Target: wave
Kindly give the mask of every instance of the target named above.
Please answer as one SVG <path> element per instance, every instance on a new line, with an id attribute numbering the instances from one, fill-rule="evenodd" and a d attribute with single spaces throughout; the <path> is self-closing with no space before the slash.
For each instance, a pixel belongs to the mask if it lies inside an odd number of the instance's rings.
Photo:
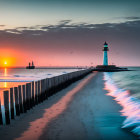
<path id="1" fill-rule="evenodd" d="M 105 87 L 106 90 L 110 92 L 106 94 L 109 96 L 112 96 L 116 102 L 122 106 L 122 110 L 120 111 L 122 116 L 125 116 L 126 118 L 122 125 L 122 128 L 129 128 L 131 131 L 132 132 L 140 137 L 140 100 L 132 96 L 131 97 L 130 91 L 119 88 L 112 79 L 111 73 L 104 73 Z"/>

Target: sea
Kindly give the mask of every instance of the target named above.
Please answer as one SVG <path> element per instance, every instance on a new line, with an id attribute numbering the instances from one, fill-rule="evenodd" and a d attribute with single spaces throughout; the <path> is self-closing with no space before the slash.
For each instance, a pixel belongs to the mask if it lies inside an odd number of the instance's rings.
<path id="1" fill-rule="evenodd" d="M 21 84 L 25 84 L 27 82 L 35 81 L 46 78 L 50 78 L 56 76 L 68 73 L 79 70 L 77 69 L 67 69 L 69 68 L 65 69 L 53 68 L 54 69 L 48 68 L 41 68 L 33 69 L 17 68 L 4 68 L 0 69 L 0 92 L 2 92 L 2 91 L 10 88 L 13 87 L 17 86 Z"/>
<path id="2" fill-rule="evenodd" d="M 104 72 L 105 88 L 105 89 L 109 91 L 107 94 L 108 95 L 114 97 L 114 100 L 122 107 L 121 114 L 123 116 L 126 118 L 124 122 L 122 124 L 122 128 L 125 129 L 126 129 L 139 136 L 140 139 L 140 67 L 129 67 L 128 69 L 133 71 L 114 72 Z"/>

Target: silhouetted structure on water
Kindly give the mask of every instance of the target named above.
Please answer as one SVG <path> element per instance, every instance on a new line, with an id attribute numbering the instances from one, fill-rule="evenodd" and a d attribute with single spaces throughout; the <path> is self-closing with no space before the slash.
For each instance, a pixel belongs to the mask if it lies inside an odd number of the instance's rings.
<path id="1" fill-rule="evenodd" d="M 30 62 L 29 61 L 29 65 L 25 68 L 28 69 L 35 69 L 35 67 L 33 61 L 32 62 L 32 66 Z"/>

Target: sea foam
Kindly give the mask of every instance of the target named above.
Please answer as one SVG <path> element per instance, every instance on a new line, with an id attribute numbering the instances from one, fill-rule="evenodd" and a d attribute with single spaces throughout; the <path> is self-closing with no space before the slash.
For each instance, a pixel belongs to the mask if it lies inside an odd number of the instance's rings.
<path id="1" fill-rule="evenodd" d="M 113 80 L 111 76 L 111 73 L 106 73 L 108 72 L 104 73 L 105 87 L 106 90 L 110 92 L 107 93 L 108 96 L 110 96 L 114 97 L 116 102 L 122 106 L 122 110 L 120 111 L 122 116 L 125 116 L 126 118 L 122 125 L 122 128 L 129 128 L 132 130 L 130 131 L 134 133 L 139 136 L 140 136 L 140 100 L 132 96 L 131 95 L 129 91 L 127 90 L 122 89 L 117 86 Z"/>

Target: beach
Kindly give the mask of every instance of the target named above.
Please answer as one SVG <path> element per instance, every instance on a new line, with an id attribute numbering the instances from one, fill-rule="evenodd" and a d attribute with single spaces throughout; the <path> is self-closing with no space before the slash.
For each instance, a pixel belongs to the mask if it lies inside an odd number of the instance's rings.
<path id="1" fill-rule="evenodd" d="M 89 139 L 100 140 L 110 140 L 114 139 L 119 140 L 117 139 L 123 140 L 121 139 L 134 140 L 138 138 L 135 135 L 126 130 L 122 129 L 122 124 L 126 117 L 121 116 L 120 110 L 123 108 L 115 101 L 113 97 L 107 95 L 108 91 L 104 89 L 103 73 L 99 73 L 93 72 L 95 73 L 90 74 L 81 80 L 76 82 L 52 96 L 47 100 L 40 104 L 36 106 L 31 110 L 12 121 L 10 125 L 4 126 L 0 126 L 0 137 L 4 140 L 57 140 L 85 140 Z"/>

